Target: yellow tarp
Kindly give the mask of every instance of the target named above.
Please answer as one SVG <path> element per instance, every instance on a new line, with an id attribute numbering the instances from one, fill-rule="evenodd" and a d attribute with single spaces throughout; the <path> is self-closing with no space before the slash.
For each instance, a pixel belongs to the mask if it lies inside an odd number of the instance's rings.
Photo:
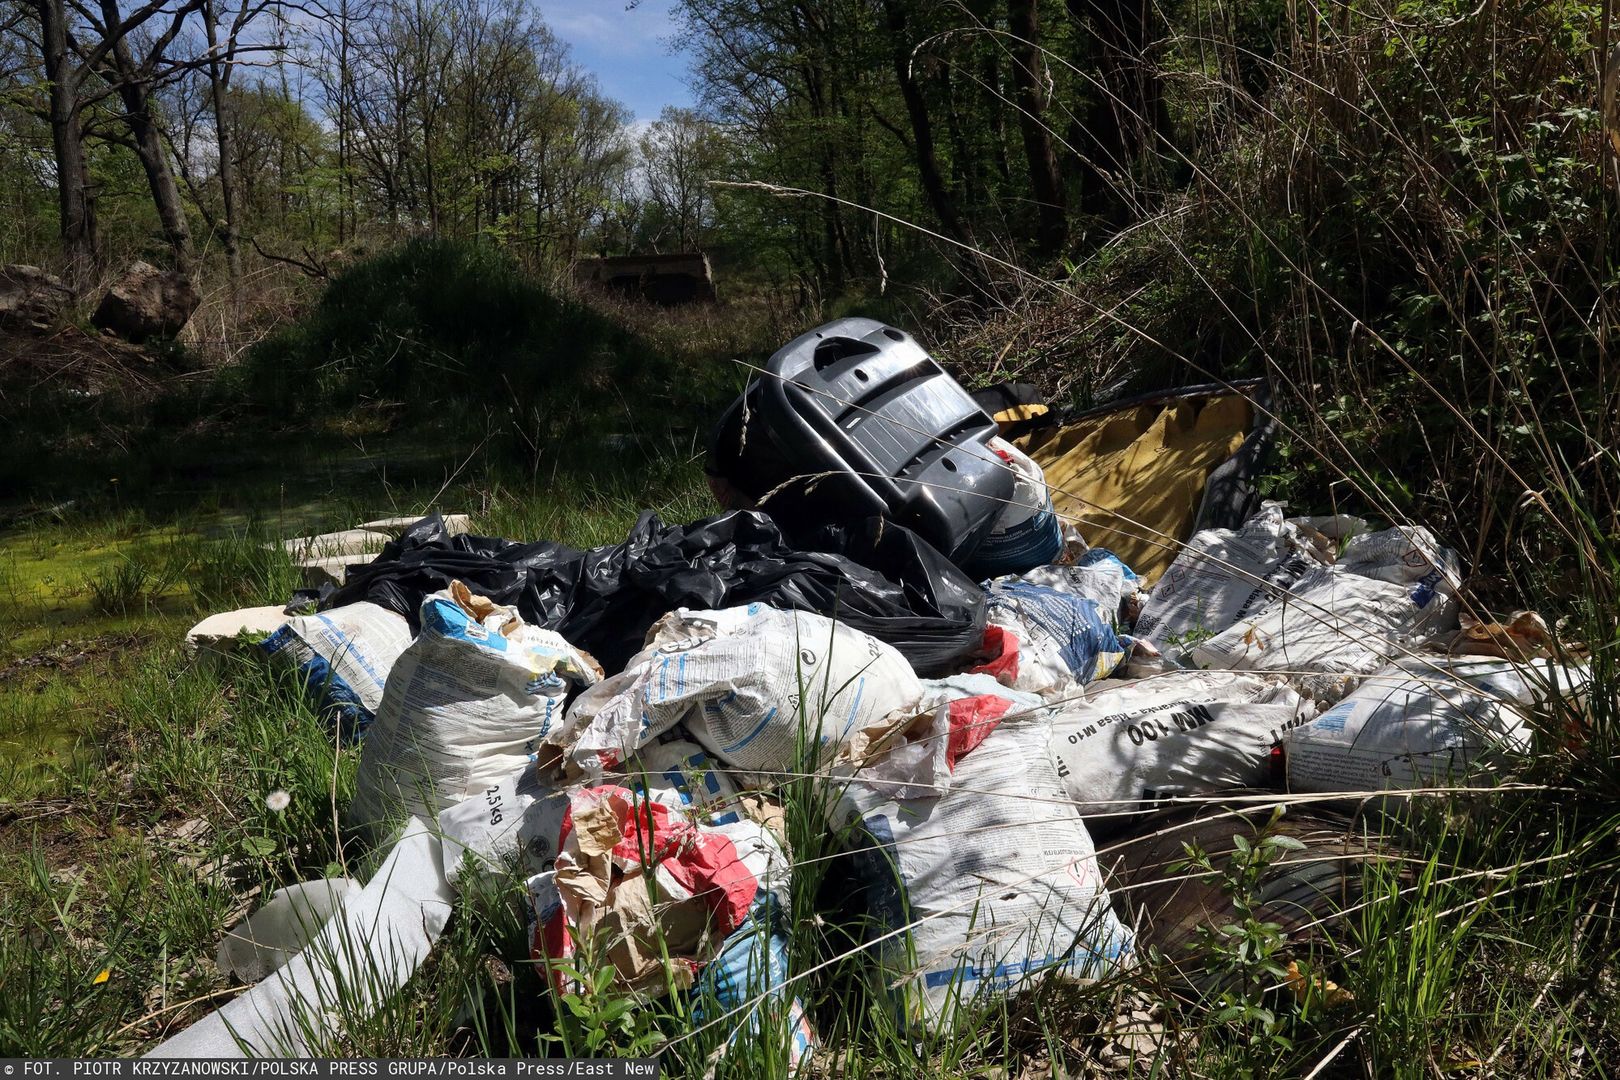
<path id="1" fill-rule="evenodd" d="M 1017 442 L 1042 468 L 1058 515 L 1075 523 L 1091 546 L 1108 548 L 1151 583 L 1166 569 L 1178 550 L 1177 542 L 1188 539 L 1210 473 L 1238 450 L 1254 423 L 1250 402 L 1235 394 L 1142 405 L 1031 433 Z"/>

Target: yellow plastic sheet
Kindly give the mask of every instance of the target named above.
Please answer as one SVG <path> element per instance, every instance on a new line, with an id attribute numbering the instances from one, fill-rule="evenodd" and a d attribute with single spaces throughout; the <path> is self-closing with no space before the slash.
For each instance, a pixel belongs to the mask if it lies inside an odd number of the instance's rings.
<path id="1" fill-rule="evenodd" d="M 1110 548 L 1149 583 L 1157 579 L 1189 536 L 1211 472 L 1238 451 L 1254 422 L 1253 408 L 1242 396 L 1230 395 L 1144 404 L 1034 432 L 1016 442 L 1042 467 L 1058 515 L 1076 524 L 1091 546 Z"/>

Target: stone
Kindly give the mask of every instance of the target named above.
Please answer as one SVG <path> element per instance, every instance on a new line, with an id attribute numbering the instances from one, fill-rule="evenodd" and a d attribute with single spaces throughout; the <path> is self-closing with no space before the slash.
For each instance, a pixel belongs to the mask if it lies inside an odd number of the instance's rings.
<path id="1" fill-rule="evenodd" d="M 134 343 L 140 343 L 154 337 L 173 337 L 184 327 L 201 301 L 200 293 L 186 276 L 177 272 L 161 270 L 145 262 L 136 261 L 109 289 L 96 308 L 91 321 L 96 326 Z"/>
<path id="2" fill-rule="evenodd" d="M 281 606 L 265 606 L 244 609 L 212 615 L 198 623 L 187 633 L 183 646 L 188 655 L 195 656 L 205 653 L 227 655 L 237 650 L 240 642 L 239 634 L 244 631 L 256 636 L 268 636 L 287 622 L 287 616 Z"/>
<path id="3" fill-rule="evenodd" d="M 51 331 L 60 323 L 62 314 L 73 299 L 73 292 L 61 279 L 37 267 L 18 264 L 0 266 L 0 328 L 21 332 L 44 333 Z"/>

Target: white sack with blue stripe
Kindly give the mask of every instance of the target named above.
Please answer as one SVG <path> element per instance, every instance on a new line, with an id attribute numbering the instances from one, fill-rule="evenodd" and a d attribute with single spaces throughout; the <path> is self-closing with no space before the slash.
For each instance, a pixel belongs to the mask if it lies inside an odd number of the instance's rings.
<path id="1" fill-rule="evenodd" d="M 1359 792 L 1455 784 L 1492 785 L 1529 759 L 1538 724 L 1556 729 L 1546 733 L 1558 739 L 1561 726 L 1575 727 L 1584 713 L 1590 669 L 1540 660 L 1518 663 L 1507 660 L 1414 655 L 1370 675 L 1352 694 L 1310 722 L 1289 731 L 1283 743 L 1290 792 Z"/>
<path id="2" fill-rule="evenodd" d="M 652 628 L 646 648 L 621 673 L 583 692 L 569 708 L 564 727 L 545 739 L 565 751 L 565 772 L 595 777 L 618 769 L 631 755 L 680 723 L 696 741 L 749 784 L 774 785 L 815 760 L 824 765 L 840 754 L 858 753 L 875 732 L 907 718 L 922 696 L 922 686 L 905 658 L 890 646 L 858 630 L 813 613 L 788 611 L 755 604 L 722 610 L 676 610 Z"/>
<path id="3" fill-rule="evenodd" d="M 594 660 L 557 634 L 525 623 L 514 609 L 496 605 L 455 580 L 449 589 L 426 596 L 420 608 L 420 634 L 390 670 L 374 721 L 363 743 L 350 817 L 359 824 L 375 825 L 408 813 L 426 819 L 512 776 L 527 764 L 548 728 L 562 724 L 567 697 L 574 689 L 597 681 L 602 673 Z"/>
<path id="4" fill-rule="evenodd" d="M 361 736 L 372 723 L 391 669 L 412 641 L 409 625 L 403 617 L 370 602 L 360 602 L 307 616 L 291 618 L 259 645 L 264 654 L 294 663 L 307 692 L 322 716 L 338 725 L 347 741 Z"/>

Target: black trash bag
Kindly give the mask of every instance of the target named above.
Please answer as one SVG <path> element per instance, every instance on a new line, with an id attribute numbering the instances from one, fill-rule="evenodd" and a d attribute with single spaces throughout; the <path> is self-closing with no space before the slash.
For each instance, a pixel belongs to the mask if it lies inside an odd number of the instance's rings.
<path id="1" fill-rule="evenodd" d="M 618 672 L 641 647 L 653 622 L 676 607 L 714 609 L 756 603 L 826 614 L 896 647 L 923 677 L 956 672 L 982 640 L 986 606 L 981 589 L 920 536 L 880 518 L 818 530 L 793 545 L 768 515 L 755 511 L 735 511 L 686 525 L 665 526 L 651 511 L 644 512 L 624 542 L 584 551 L 549 541 L 524 544 L 500 538 L 448 534 L 438 516 L 416 522 L 368 564 L 349 567 L 346 583 L 323 601 L 323 609 L 367 600 L 405 616 L 416 630 L 421 599 L 457 580 L 497 603 L 515 606 L 528 622 L 557 631 L 575 645 L 592 653 L 609 672 Z"/>

